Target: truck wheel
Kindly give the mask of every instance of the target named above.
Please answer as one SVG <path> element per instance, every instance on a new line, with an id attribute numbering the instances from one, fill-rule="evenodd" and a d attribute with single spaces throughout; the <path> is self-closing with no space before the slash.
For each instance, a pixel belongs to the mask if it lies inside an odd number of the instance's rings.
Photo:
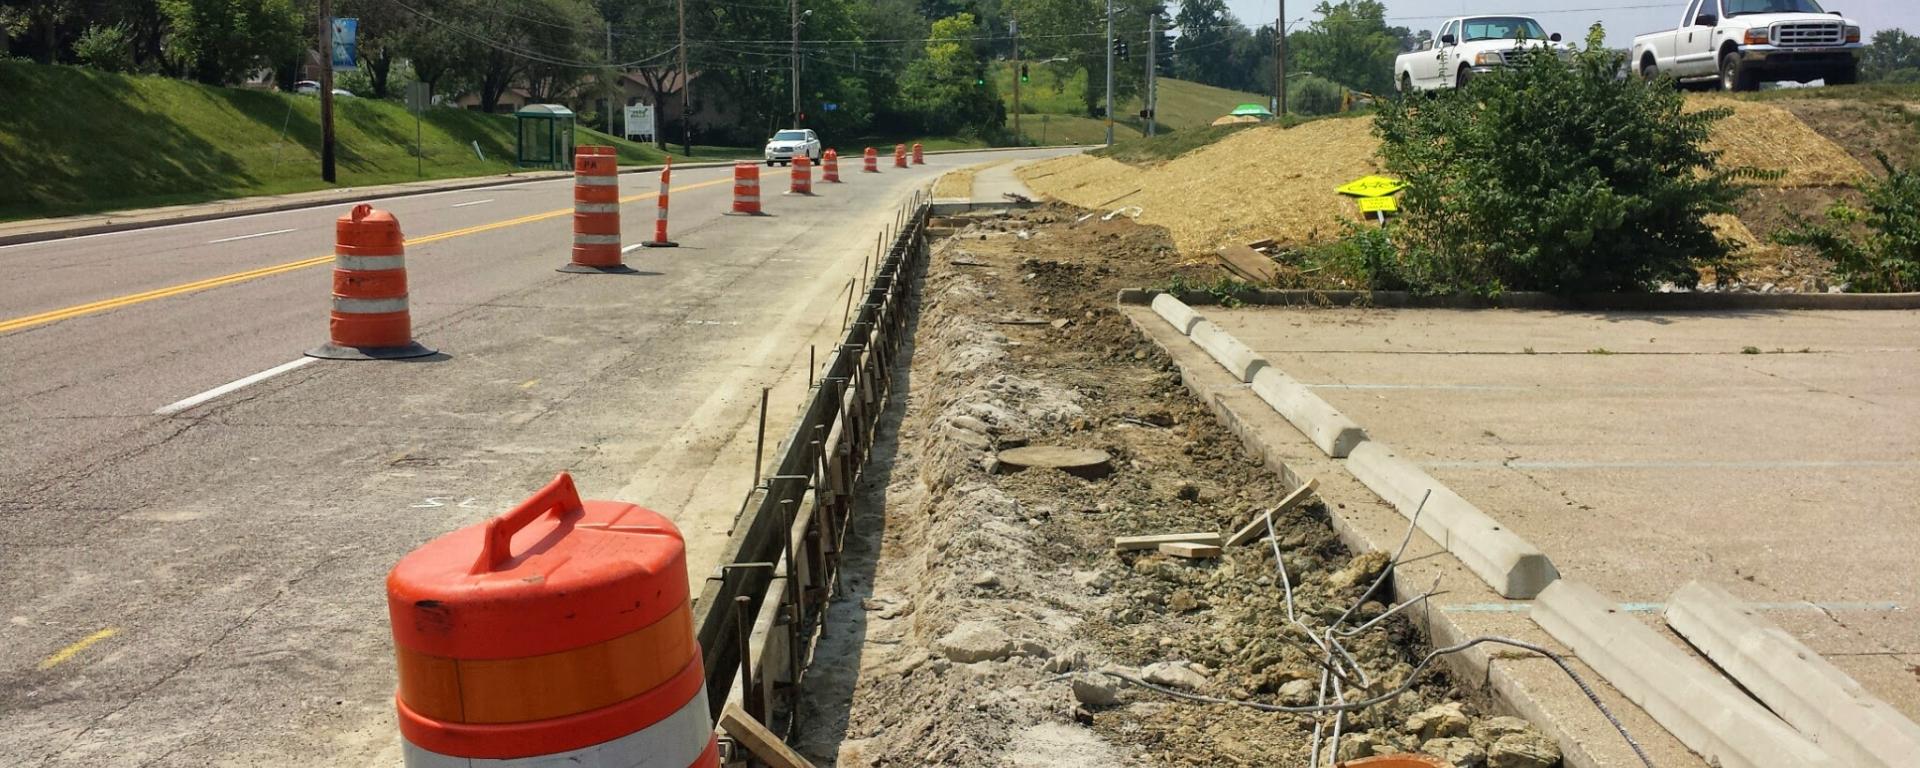
<path id="1" fill-rule="evenodd" d="M 1659 80 L 1660 74 L 1657 65 L 1651 58 L 1642 63 L 1640 70 L 1640 75 L 1643 80 L 1650 83 Z"/>
<path id="2" fill-rule="evenodd" d="M 1405 96 L 1410 96 L 1414 95 L 1414 88 L 1411 80 L 1410 73 L 1402 73 L 1400 80 L 1400 92 Z"/>
<path id="3" fill-rule="evenodd" d="M 1826 85 L 1851 85 L 1858 82 L 1858 64 L 1849 64 L 1834 70 L 1824 78 Z"/>
<path id="4" fill-rule="evenodd" d="M 1461 89 L 1466 87 L 1472 78 L 1472 72 L 1470 68 L 1463 66 L 1458 72 L 1456 80 L 1456 89 Z"/>
<path id="5" fill-rule="evenodd" d="M 1729 92 L 1757 91 L 1758 84 L 1756 78 L 1742 63 L 1737 51 L 1729 51 L 1722 57 L 1720 65 L 1720 77 L 1722 89 Z"/>

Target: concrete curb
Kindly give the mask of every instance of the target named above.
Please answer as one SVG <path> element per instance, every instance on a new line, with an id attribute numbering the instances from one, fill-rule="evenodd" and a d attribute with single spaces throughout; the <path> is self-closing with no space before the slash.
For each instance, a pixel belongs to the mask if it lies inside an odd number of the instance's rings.
<path id="1" fill-rule="evenodd" d="M 1368 440 L 1368 436 L 1360 426 L 1296 380 L 1276 368 L 1267 367 L 1259 370 L 1251 380 L 1251 388 L 1257 395 L 1331 458 L 1346 459 L 1356 447 Z"/>
<path id="2" fill-rule="evenodd" d="M 1410 519 L 1421 506 L 1422 497 L 1431 492 L 1416 524 L 1507 599 L 1532 599 L 1559 578 L 1557 570 L 1544 553 L 1500 524 L 1381 442 L 1369 440 L 1355 447 L 1344 464 L 1351 474 Z"/>
<path id="3" fill-rule="evenodd" d="M 1665 614 L 1667 623 L 1773 712 L 1848 765 L 1907 768 L 1920 762 L 1920 726 L 1861 687 L 1858 683 L 1787 632 L 1744 607 L 1744 603 L 1717 585 L 1695 581 L 1682 586 L 1670 599 Z"/>
<path id="4" fill-rule="evenodd" d="M 1860 294 L 1788 294 L 1706 293 L 1588 294 L 1568 296 L 1526 292 L 1507 293 L 1490 299 L 1470 296 L 1428 297 L 1399 292 L 1268 290 L 1245 290 L 1232 295 L 1244 304 L 1271 306 L 1477 309 L 1592 310 L 1653 312 L 1760 311 L 1799 310 L 1920 310 L 1920 293 Z M 1118 292 L 1120 304 L 1144 305 L 1163 292 L 1155 289 L 1128 289 Z M 1217 305 L 1220 299 L 1212 294 L 1191 292 L 1178 295 L 1183 302 L 1196 305 Z"/>
<path id="5" fill-rule="evenodd" d="M 1638 620 L 1616 611 L 1612 603 L 1587 585 L 1560 579 L 1541 592 L 1531 614 L 1536 622 L 1694 751 L 1723 768 L 1776 768 L 1780 766 L 1841 766 L 1840 762 L 1740 692 L 1731 683 Z"/>
<path id="6" fill-rule="evenodd" d="M 1199 315 L 1190 307 L 1169 294 L 1161 294 L 1152 299 L 1151 308 L 1183 335 L 1190 336 L 1195 324 L 1200 321 Z"/>
<path id="7" fill-rule="evenodd" d="M 1250 383 L 1259 371 L 1270 367 L 1270 363 L 1225 330 L 1205 319 L 1199 319 L 1193 324 L 1188 336 L 1199 346 L 1243 383 Z"/>
<path id="8" fill-rule="evenodd" d="M 514 176 L 471 177 L 464 180 L 450 179 L 448 184 L 431 188 L 402 187 L 395 185 L 337 190 L 335 195 L 249 206 L 244 198 L 200 204 L 210 206 L 231 204 L 237 207 L 148 219 L 137 219 L 143 213 L 138 210 L 118 213 L 128 220 L 112 221 L 113 214 L 89 214 L 86 218 L 107 218 L 104 222 L 30 232 L 0 234 L 0 246 L 40 242 L 264 214 L 457 191 L 483 189 L 522 183 L 554 181 L 569 178 L 574 174 L 564 171 L 553 171 Z M 735 161 L 676 164 L 675 169 L 691 169 L 731 167 Z M 664 165 L 628 167 L 620 170 L 621 175 L 653 172 L 663 169 Z"/>

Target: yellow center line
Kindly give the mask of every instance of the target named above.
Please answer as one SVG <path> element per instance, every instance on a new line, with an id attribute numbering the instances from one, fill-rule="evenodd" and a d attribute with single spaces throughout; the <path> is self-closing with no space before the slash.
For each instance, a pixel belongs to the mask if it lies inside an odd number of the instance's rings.
<path id="1" fill-rule="evenodd" d="M 6 333 L 171 297 L 192 293 L 333 262 L 334 256 L 328 255 L 295 261 L 102 300 L 0 321 L 0 334 Z M 405 245 L 415 246 L 567 216 L 574 212 L 570 207 L 406 240 Z M 731 176 L 694 184 L 673 187 L 673 191 L 687 191 L 730 183 Z M 658 197 L 656 192 L 619 198 L 622 204 Z"/>
<path id="2" fill-rule="evenodd" d="M 118 629 L 106 628 L 96 632 L 64 648 L 40 662 L 37 668 L 44 671 L 69 660 L 93 645 L 117 634 Z"/>

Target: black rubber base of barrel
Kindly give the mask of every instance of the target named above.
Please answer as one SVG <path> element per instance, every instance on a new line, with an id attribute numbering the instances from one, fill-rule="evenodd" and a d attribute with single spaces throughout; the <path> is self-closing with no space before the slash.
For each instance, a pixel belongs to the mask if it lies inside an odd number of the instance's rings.
<path id="1" fill-rule="evenodd" d="M 595 274 L 634 274 L 638 271 L 624 264 L 608 267 L 593 266 L 570 263 L 555 271 L 566 273 Z"/>
<path id="2" fill-rule="evenodd" d="M 424 346 L 413 340 L 408 345 L 397 347 L 367 348 L 347 347 L 327 343 L 306 352 L 306 356 L 315 358 L 339 360 L 372 360 L 403 359 L 424 357 L 436 354 L 436 350 Z"/>
<path id="3" fill-rule="evenodd" d="M 667 248 L 678 247 L 679 243 L 672 241 L 647 241 L 642 243 L 642 247 L 653 248 Z"/>

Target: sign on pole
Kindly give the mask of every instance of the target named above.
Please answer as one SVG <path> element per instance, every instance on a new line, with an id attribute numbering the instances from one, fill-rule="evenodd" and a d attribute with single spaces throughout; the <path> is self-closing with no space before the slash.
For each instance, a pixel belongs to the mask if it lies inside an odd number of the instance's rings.
<path id="1" fill-rule="evenodd" d="M 1396 198 L 1389 196 L 1382 197 L 1361 198 L 1356 201 L 1361 213 L 1368 213 L 1398 212 Z"/>
<path id="2" fill-rule="evenodd" d="M 407 109 L 416 115 L 425 112 L 431 106 L 431 93 L 429 84 L 421 81 L 407 83 L 405 91 L 405 100 Z"/>
<path id="3" fill-rule="evenodd" d="M 1384 197 L 1398 192 L 1406 187 L 1405 183 L 1399 180 L 1376 175 L 1370 175 L 1342 186 L 1336 189 L 1339 194 L 1361 198 Z"/>
<path id="4" fill-rule="evenodd" d="M 625 107 L 625 121 L 624 134 L 627 139 L 638 141 L 653 141 L 656 135 L 655 112 L 653 105 L 636 104 Z"/>
<path id="5" fill-rule="evenodd" d="M 334 18 L 332 22 L 331 41 L 331 67 L 336 70 L 350 70 L 357 69 L 357 18 Z"/>

